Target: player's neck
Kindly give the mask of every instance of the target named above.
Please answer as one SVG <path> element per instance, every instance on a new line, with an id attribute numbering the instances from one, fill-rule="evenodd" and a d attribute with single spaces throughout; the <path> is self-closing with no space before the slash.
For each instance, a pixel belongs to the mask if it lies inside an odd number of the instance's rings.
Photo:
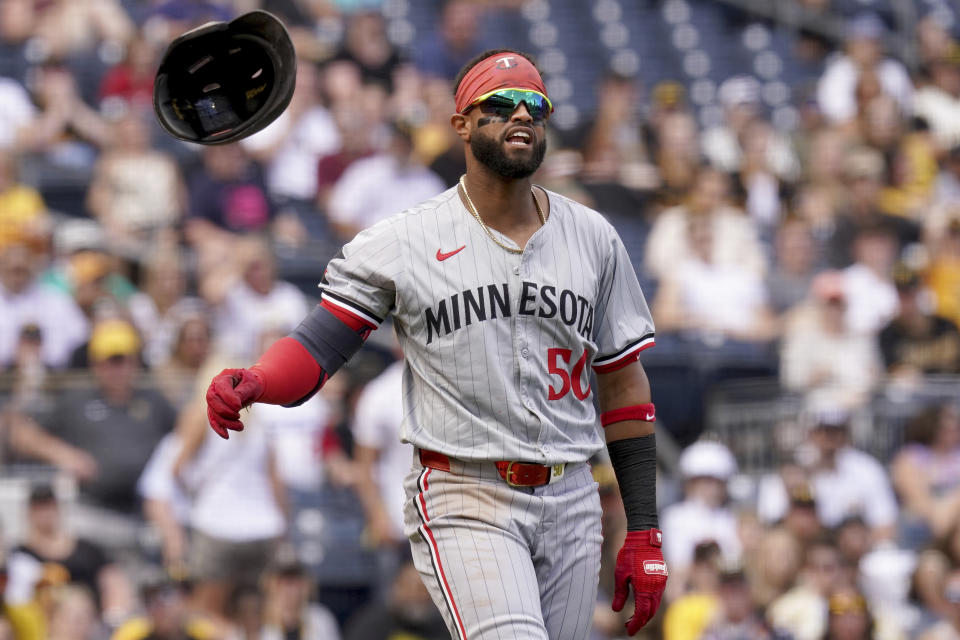
<path id="1" fill-rule="evenodd" d="M 522 229 L 526 227 L 539 227 L 541 223 L 535 204 L 531 195 L 531 178 L 513 179 L 505 178 L 486 170 L 468 170 L 465 181 L 469 195 L 484 223 L 490 227 L 509 235 L 511 230 Z M 545 199 L 541 199 L 541 205 L 546 215 Z"/>

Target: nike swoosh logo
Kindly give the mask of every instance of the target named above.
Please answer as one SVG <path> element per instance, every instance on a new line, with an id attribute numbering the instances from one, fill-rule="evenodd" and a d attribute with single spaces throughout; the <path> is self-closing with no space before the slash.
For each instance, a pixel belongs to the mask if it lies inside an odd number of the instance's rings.
<path id="1" fill-rule="evenodd" d="M 655 419 L 655 413 L 646 413 L 644 419 L 645 421 L 650 422 L 654 421 Z"/>
<path id="2" fill-rule="evenodd" d="M 463 250 L 466 246 L 465 244 L 459 248 L 447 253 L 443 253 L 439 248 L 436 255 L 437 261 L 443 261 L 453 256 Z"/>

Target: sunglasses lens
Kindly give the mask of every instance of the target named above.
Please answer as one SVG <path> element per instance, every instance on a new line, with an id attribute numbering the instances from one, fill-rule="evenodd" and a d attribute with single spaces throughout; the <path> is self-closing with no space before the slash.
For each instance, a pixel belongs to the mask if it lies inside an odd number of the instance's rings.
<path id="1" fill-rule="evenodd" d="M 550 105 L 546 98 L 536 92 L 515 90 L 504 90 L 491 95 L 478 105 L 483 113 L 494 113 L 502 117 L 508 117 L 514 112 L 521 102 L 525 103 L 528 111 L 534 120 L 542 120 L 550 113 Z"/>

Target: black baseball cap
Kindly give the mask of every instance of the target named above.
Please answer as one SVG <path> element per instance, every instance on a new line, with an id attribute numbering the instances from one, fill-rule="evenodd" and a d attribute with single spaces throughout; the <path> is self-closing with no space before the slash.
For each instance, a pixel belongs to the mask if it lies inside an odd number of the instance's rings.
<path id="1" fill-rule="evenodd" d="M 290 36 L 279 19 L 266 11 L 253 11 L 228 22 L 211 22 L 184 33 L 170 44 L 159 66 L 154 87 L 154 108 L 161 125 L 175 138 L 206 145 L 226 144 L 246 137 L 267 126 L 287 107 L 293 94 L 296 77 L 296 56 Z"/>

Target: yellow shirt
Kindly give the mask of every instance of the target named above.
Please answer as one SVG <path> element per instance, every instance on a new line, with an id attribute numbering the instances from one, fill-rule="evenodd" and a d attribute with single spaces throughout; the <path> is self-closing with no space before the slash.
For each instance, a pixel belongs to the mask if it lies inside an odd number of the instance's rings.
<path id="1" fill-rule="evenodd" d="M 682 596 L 672 603 L 666 610 L 663 623 L 663 640 L 698 640 L 708 625 L 716 615 L 719 608 L 719 603 L 715 595 L 696 593 Z"/>
<path id="2" fill-rule="evenodd" d="M 960 259 L 951 259 L 947 258 L 934 261 L 927 273 L 927 283 L 934 294 L 936 301 L 937 313 L 942 316 L 960 325 Z"/>
<path id="3" fill-rule="evenodd" d="M 46 207 L 39 193 L 35 190 L 29 187 L 21 185 L 14 185 L 4 191 L 0 191 L 0 249 L 29 239 L 29 231 L 28 226 L 32 222 L 38 221 L 46 215 Z"/>
<path id="4" fill-rule="evenodd" d="M 141 640 L 149 636 L 152 632 L 152 626 L 149 620 L 143 617 L 135 617 L 120 625 L 111 637 L 111 640 Z M 209 622 L 200 618 L 195 618 L 187 622 L 185 630 L 186 637 L 195 640 L 210 640 L 217 637 L 215 626 Z"/>

